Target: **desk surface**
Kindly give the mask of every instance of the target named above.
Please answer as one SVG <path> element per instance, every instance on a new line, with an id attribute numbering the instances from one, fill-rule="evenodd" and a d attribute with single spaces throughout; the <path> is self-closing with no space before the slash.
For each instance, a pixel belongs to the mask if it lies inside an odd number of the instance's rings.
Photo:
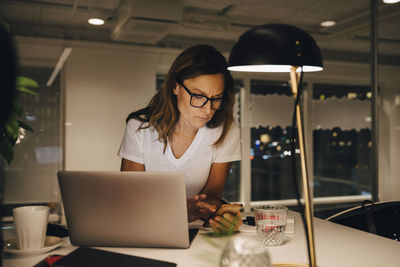
<path id="1" fill-rule="evenodd" d="M 353 267 L 357 266 L 368 267 L 400 267 L 400 242 L 381 237 L 339 225 L 326 221 L 320 219 L 314 218 L 314 226 L 316 249 L 317 264 L 322 267 Z M 219 266 L 219 258 L 223 247 L 228 242 L 230 237 L 213 237 L 209 235 L 200 233 L 193 241 L 189 249 L 164 249 L 142 248 L 100 248 L 105 250 L 132 255 L 174 262 L 180 267 L 187 266 L 199 267 L 212 266 Z M 273 263 L 284 262 L 292 262 L 307 263 L 307 257 L 306 242 L 302 223 L 299 214 L 290 211 L 289 217 L 293 217 L 295 221 L 295 232 L 285 244 L 275 247 L 267 247 Z M 3 258 L 3 267 L 25 267 L 32 266 L 50 254 L 67 254 L 77 248 L 68 244 L 68 239 L 65 245 L 46 254 L 23 257 L 17 257 L 5 254 Z M 246 226 L 241 233 L 233 235 L 233 237 L 248 236 L 255 236 L 255 230 L 251 227 Z"/>

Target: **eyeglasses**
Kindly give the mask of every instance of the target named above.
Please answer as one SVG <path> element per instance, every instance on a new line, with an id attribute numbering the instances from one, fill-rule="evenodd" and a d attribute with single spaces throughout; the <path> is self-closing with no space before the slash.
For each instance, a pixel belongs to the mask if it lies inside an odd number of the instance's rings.
<path id="1" fill-rule="evenodd" d="M 198 108 L 200 108 L 206 105 L 208 101 L 211 101 L 211 108 L 214 110 L 221 110 L 224 106 L 225 101 L 224 97 L 214 98 L 209 98 L 203 95 L 199 94 L 192 93 L 183 83 L 184 82 L 178 82 L 186 91 L 190 96 L 191 96 L 190 101 L 191 106 Z"/>

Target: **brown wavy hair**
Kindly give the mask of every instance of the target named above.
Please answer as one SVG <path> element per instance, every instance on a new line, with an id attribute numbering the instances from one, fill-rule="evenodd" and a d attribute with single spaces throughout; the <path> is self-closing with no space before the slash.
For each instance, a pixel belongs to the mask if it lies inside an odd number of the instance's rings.
<path id="1" fill-rule="evenodd" d="M 219 138 L 214 144 L 216 147 L 222 144 L 233 121 L 234 89 L 234 82 L 230 73 L 227 69 L 227 63 L 225 57 L 213 47 L 208 45 L 197 45 L 184 50 L 175 60 L 169 70 L 160 90 L 152 98 L 147 107 L 136 111 L 130 114 L 126 119 L 126 123 L 131 119 L 135 119 L 142 122 L 140 129 L 144 129 L 152 126 L 158 133 L 158 140 L 164 143 L 164 153 L 166 148 L 168 139 L 179 119 L 180 114 L 177 105 L 177 100 L 173 90 L 178 83 L 182 83 L 187 79 L 191 79 L 201 75 L 214 74 L 222 74 L 224 78 L 224 106 L 221 110 L 217 110 L 211 120 L 207 123 L 207 127 L 212 128 L 218 127 L 222 124 L 222 132 Z M 147 125 L 143 124 L 147 121 Z"/>

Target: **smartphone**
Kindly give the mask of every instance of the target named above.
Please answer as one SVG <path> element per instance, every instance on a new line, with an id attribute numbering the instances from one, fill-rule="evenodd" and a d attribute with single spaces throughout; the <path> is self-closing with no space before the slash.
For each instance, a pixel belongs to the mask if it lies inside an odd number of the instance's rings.
<path id="1" fill-rule="evenodd" d="M 241 210 L 243 206 L 242 204 L 236 203 L 231 203 L 229 204 L 222 204 L 218 210 L 216 211 L 215 215 L 221 215 L 228 212 L 228 213 L 235 214 Z"/>
<path id="2" fill-rule="evenodd" d="M 243 205 L 238 203 L 228 203 L 226 204 L 222 204 L 217 211 L 212 214 L 209 218 L 209 219 L 214 217 L 216 216 L 220 216 L 225 213 L 227 212 L 232 214 L 236 214 L 238 212 L 242 209 Z M 203 227 L 208 227 L 210 226 L 207 218 L 207 220 L 202 219 L 206 222 L 203 225 Z"/>

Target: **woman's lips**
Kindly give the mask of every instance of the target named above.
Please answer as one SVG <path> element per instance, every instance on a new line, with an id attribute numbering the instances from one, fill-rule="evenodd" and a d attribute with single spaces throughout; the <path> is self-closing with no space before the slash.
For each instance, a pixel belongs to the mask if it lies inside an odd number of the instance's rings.
<path id="1" fill-rule="evenodd" d="M 207 121 L 210 119 L 207 117 L 196 117 L 201 120 Z"/>

